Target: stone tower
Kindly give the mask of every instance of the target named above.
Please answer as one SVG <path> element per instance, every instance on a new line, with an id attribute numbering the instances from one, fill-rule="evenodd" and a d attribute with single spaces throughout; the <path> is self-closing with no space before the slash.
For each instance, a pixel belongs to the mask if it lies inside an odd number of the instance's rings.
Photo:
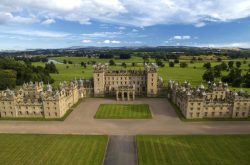
<path id="1" fill-rule="evenodd" d="M 93 78 L 94 80 L 94 96 L 104 96 L 104 95 L 105 89 L 104 91 L 105 83 L 105 71 L 109 68 L 107 67 L 109 66 L 105 65 L 98 64 L 94 66 Z"/>
<path id="2" fill-rule="evenodd" d="M 145 70 L 147 74 L 147 96 L 150 97 L 156 97 L 157 95 L 158 74 L 157 73 L 157 66 L 153 64 L 146 64 L 145 66 Z"/>

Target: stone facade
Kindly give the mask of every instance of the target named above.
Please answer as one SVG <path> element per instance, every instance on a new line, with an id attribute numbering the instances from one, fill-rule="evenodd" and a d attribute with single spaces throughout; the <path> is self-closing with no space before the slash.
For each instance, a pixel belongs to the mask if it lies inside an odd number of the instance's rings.
<path id="1" fill-rule="evenodd" d="M 158 77 L 157 68 L 157 66 L 153 64 L 146 64 L 144 70 L 110 70 L 107 65 L 103 65 L 99 64 L 94 66 L 94 71 L 93 75 L 94 83 L 94 95 L 97 96 L 102 96 L 102 97 L 106 95 L 116 96 L 119 101 L 119 97 L 120 98 L 124 100 L 133 100 L 135 95 L 139 96 L 143 96 L 154 97 L 158 95 L 158 90 L 162 84 L 162 78 Z"/>
<path id="2" fill-rule="evenodd" d="M 208 82 L 208 88 L 206 88 L 202 85 L 196 88 L 192 88 L 190 83 L 186 82 L 182 84 L 178 83 L 179 82 L 170 81 L 168 86 L 169 88 L 169 97 L 173 103 L 177 105 L 180 109 L 183 115 L 188 119 L 207 118 L 247 118 L 250 114 L 250 94 L 247 93 L 241 90 L 240 92 L 233 92 L 228 89 L 228 85 L 221 82 L 217 84 Z"/>
<path id="3" fill-rule="evenodd" d="M 58 90 L 52 90 L 52 87 L 49 83 L 46 88 L 42 82 L 37 82 L 33 83 L 33 82 L 23 84 L 22 88 L 18 90 L 9 90 L 9 89 L 0 92 L 0 117 L 8 117 L 6 118 L 18 117 L 49 118 L 59 118 L 63 117 L 65 113 L 69 110 L 71 106 L 78 102 L 79 99 L 86 97 L 86 90 L 83 84 L 83 80 L 76 81 L 70 81 L 70 84 L 65 83 L 60 83 Z"/>

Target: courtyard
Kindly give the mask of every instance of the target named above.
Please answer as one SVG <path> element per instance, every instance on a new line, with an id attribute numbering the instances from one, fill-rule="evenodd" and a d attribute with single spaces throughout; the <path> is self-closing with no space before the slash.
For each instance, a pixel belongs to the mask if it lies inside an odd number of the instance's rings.
<path id="1" fill-rule="evenodd" d="M 246 134 L 250 133 L 250 123 L 247 121 L 221 121 L 193 122 L 182 122 L 177 116 L 173 108 L 166 98 L 139 98 L 134 101 L 130 101 L 126 102 L 122 101 L 115 101 L 114 99 L 102 98 L 88 98 L 80 103 L 64 121 L 0 121 L 0 133 L 36 133 L 43 134 L 41 133 L 50 134 L 78 134 L 111 135 L 127 135 L 150 134 L 176 134 L 174 135 L 184 134 Z M 148 104 L 152 114 L 153 118 L 151 119 L 95 119 L 94 117 L 98 109 L 101 104 Z"/>

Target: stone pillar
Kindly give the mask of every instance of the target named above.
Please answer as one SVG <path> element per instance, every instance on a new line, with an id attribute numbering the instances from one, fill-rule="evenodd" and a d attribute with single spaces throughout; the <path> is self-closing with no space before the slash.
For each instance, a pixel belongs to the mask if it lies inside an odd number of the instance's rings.
<path id="1" fill-rule="evenodd" d="M 127 95 L 127 99 L 129 102 L 130 98 L 130 91 L 128 91 Z"/>
<path id="2" fill-rule="evenodd" d="M 133 90 L 133 102 L 135 99 L 135 92 Z"/>
<path id="3" fill-rule="evenodd" d="M 124 101 L 124 92 L 122 90 L 122 101 Z"/>
<path id="4" fill-rule="evenodd" d="M 118 102 L 119 98 L 119 93 L 120 92 L 116 91 L 116 99 Z"/>

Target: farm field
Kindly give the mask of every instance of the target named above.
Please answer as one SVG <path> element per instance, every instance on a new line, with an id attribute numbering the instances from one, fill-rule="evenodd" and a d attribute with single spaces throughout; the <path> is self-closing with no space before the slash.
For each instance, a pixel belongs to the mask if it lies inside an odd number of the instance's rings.
<path id="1" fill-rule="evenodd" d="M 139 165 L 143 165 L 174 164 L 184 164 L 188 165 L 201 164 L 206 165 L 214 164 L 229 165 L 240 164 L 245 165 L 249 164 L 250 160 L 250 152 L 249 148 L 250 144 L 250 135 L 193 135 L 171 136 L 160 136 L 148 135 L 144 136 L 140 135 L 136 137 Z"/>
<path id="2" fill-rule="evenodd" d="M 95 118 L 100 119 L 145 119 L 152 118 L 152 116 L 148 105 L 146 104 L 101 104 L 98 109 L 97 114 L 96 112 Z"/>
<path id="3" fill-rule="evenodd" d="M 43 165 L 52 164 L 74 164 L 97 165 L 102 165 L 106 148 L 108 137 L 106 136 L 93 136 L 71 135 L 50 135 L 12 134 L 0 134 L 0 149 L 1 147 L 0 156 L 0 164 L 23 164 L 28 165 L 39 164 Z"/>
<path id="4" fill-rule="evenodd" d="M 95 57 L 87 58 L 89 57 L 54 57 L 50 59 L 55 60 L 62 63 L 64 59 L 68 61 L 71 61 L 76 64 L 80 64 L 82 62 L 89 62 L 96 61 L 96 63 L 110 63 L 108 62 L 112 59 L 102 59 Z M 129 59 L 119 59 L 118 57 L 114 57 L 113 60 L 117 63 L 123 63 L 121 62 L 129 63 L 136 62 L 134 63 L 139 63 L 143 62 L 141 57 L 135 56 L 131 56 L 131 58 Z M 150 62 L 155 62 L 155 60 L 154 59 L 150 59 Z"/>

